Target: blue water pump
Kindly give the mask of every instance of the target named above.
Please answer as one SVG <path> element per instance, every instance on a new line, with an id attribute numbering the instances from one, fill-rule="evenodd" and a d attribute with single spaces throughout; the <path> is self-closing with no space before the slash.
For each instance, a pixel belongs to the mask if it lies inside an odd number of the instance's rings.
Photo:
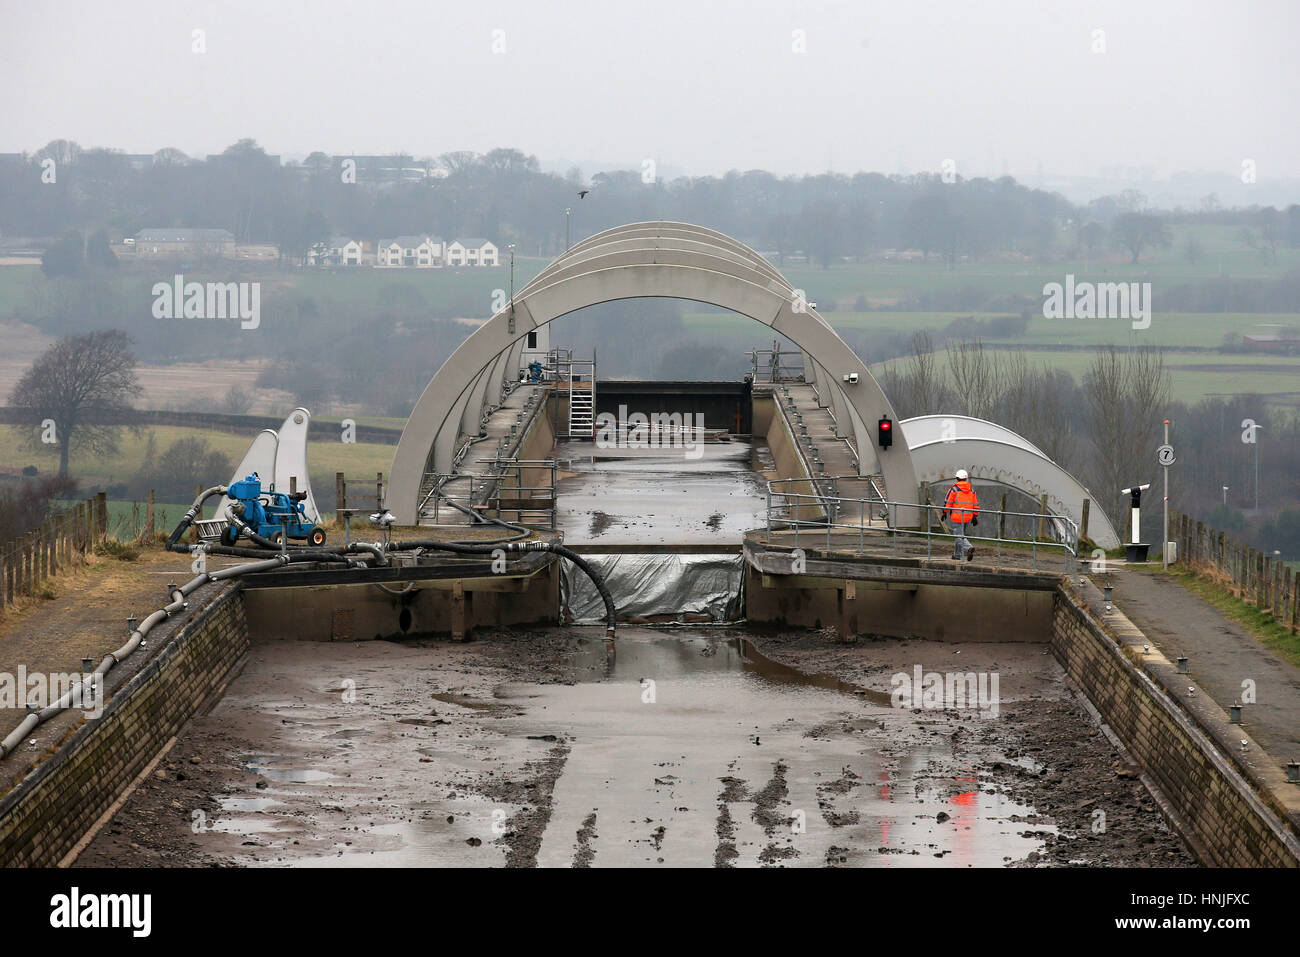
<path id="1" fill-rule="evenodd" d="M 286 534 L 289 539 L 306 540 L 311 546 L 322 546 L 326 541 L 325 531 L 307 518 L 302 505 L 308 494 L 304 491 L 293 493 L 262 490 L 260 477 L 256 472 L 229 486 L 227 496 L 238 504 L 241 519 L 260 536 L 279 543 Z M 221 533 L 222 544 L 235 545 L 240 530 L 231 523 Z"/>

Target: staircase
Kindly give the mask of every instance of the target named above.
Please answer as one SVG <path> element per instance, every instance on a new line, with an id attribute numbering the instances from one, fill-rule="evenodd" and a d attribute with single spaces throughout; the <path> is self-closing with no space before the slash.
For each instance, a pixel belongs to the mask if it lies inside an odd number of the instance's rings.
<path id="1" fill-rule="evenodd" d="M 594 434 L 594 388 L 572 388 L 569 395 L 569 436 L 576 438 L 591 438 Z"/>
<path id="2" fill-rule="evenodd" d="M 574 359 L 571 350 L 556 350 L 554 364 L 557 380 L 557 390 L 568 398 L 568 429 L 566 439 L 590 439 L 594 437 L 595 401 L 595 359 Z"/>

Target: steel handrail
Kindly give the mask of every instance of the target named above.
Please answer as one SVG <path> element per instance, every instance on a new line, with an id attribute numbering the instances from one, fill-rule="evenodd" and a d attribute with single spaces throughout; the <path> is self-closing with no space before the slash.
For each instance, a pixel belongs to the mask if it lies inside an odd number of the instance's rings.
<path id="1" fill-rule="evenodd" d="M 801 482 L 811 485 L 806 477 L 768 480 L 766 509 L 767 531 L 793 529 L 797 548 L 801 529 L 825 530 L 827 550 L 831 547 L 831 532 L 836 529 L 858 531 L 860 551 L 865 551 L 866 531 L 889 535 L 895 555 L 899 538 L 926 539 L 927 557 L 931 556 L 934 540 L 956 540 L 957 533 L 944 530 L 943 517 L 947 507 L 933 504 L 844 497 L 813 492 L 786 491 L 783 487 Z M 972 510 L 997 520 L 997 536 L 977 534 L 975 529 L 966 528 L 961 536 L 972 542 L 996 543 L 997 549 L 997 565 L 1001 565 L 1003 545 L 1030 545 L 1035 569 L 1039 545 L 1048 549 L 1060 548 L 1070 569 L 1078 557 L 1079 525 L 1067 516 L 1040 512 L 1024 512 L 978 507 Z M 1005 537 L 1002 532 L 1004 517 L 1018 517 L 1051 522 L 1065 533 L 1060 540 L 1029 539 Z M 899 526 L 897 519 L 899 508 L 926 510 L 922 529 Z M 839 521 L 846 504 L 858 506 L 858 522 Z M 800 510 L 821 512 L 820 518 L 800 518 Z M 932 513 L 939 512 L 939 531 L 935 531 Z M 881 506 L 884 510 L 876 517 L 870 518 Z"/>

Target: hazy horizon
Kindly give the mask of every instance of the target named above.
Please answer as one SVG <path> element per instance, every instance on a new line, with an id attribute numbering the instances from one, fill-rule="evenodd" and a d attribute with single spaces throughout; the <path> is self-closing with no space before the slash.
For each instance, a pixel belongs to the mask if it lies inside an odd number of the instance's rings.
<path id="1" fill-rule="evenodd" d="M 1254 161 L 1261 200 L 1288 179 L 1300 185 L 1300 126 L 1288 120 L 1300 98 L 1300 74 L 1289 61 L 1300 24 L 1300 4 L 1263 0 L 1244 11 L 1225 2 L 1075 3 L 1048 10 L 1024 0 L 871 9 L 839 1 L 813 5 L 665 2 L 649 8 L 573 0 L 542 6 L 507 3 L 491 8 L 396 1 L 384 9 L 335 0 L 303 5 L 137 1 L 128 8 L 58 1 L 5 8 L 7 27 L 0 37 L 0 78 L 11 91 L 0 151 L 32 152 L 54 138 L 144 154 L 170 145 L 200 157 L 249 136 L 273 154 L 408 152 L 417 156 L 514 146 L 547 162 L 637 167 L 645 160 L 695 176 L 762 168 L 780 175 L 869 170 L 889 173 L 937 170 L 949 159 L 960 177 L 1011 175 L 1034 186 L 1072 180 L 1156 182 L 1187 173 L 1238 184 L 1243 161 Z"/>

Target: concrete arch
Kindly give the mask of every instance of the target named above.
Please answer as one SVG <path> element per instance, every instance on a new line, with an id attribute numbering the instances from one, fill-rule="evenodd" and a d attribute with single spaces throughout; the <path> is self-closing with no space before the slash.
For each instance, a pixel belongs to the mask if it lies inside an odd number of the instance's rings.
<path id="1" fill-rule="evenodd" d="M 972 478 L 1004 485 L 1036 498 L 1046 493 L 1048 510 L 1053 514 L 1067 517 L 1078 525 L 1082 522 L 1082 503 L 1086 499 L 1096 500 L 1085 486 L 1017 433 L 996 424 L 968 417 L 937 415 L 902 421 L 919 482 L 937 484 L 952 481 L 958 468 L 966 468 Z M 1117 548 L 1123 543 L 1101 507 L 1092 507 L 1089 514 L 1089 536 L 1098 546 L 1108 549 Z M 942 420 L 955 420 L 959 430 L 955 437 L 947 436 Z"/>
<path id="2" fill-rule="evenodd" d="M 463 424 L 475 417 L 485 398 L 481 375 L 489 375 L 503 353 L 513 354 L 528 332 L 576 310 L 608 301 L 648 297 L 678 298 L 713 304 L 763 323 L 804 351 L 835 386 L 852 423 L 861 474 L 876 474 L 871 468 L 877 460 L 890 498 L 907 503 L 917 502 L 918 484 L 909 449 L 902 442 L 877 457 L 873 433 L 866 427 L 882 415 L 897 418 L 886 396 L 861 360 L 814 310 L 805 306 L 777 270 L 750 248 L 713 230 L 681 223 L 638 223 L 612 229 L 583 240 L 553 262 L 515 295 L 513 302 L 473 332 L 433 376 L 407 422 L 391 468 L 387 506 L 402 523 L 417 522 L 418 494 L 426 472 L 449 472 Z M 915 524 L 920 514 L 905 508 L 901 520 Z M 849 374 L 856 374 L 856 384 L 840 385 Z M 508 361 L 505 376 L 514 373 Z"/>

